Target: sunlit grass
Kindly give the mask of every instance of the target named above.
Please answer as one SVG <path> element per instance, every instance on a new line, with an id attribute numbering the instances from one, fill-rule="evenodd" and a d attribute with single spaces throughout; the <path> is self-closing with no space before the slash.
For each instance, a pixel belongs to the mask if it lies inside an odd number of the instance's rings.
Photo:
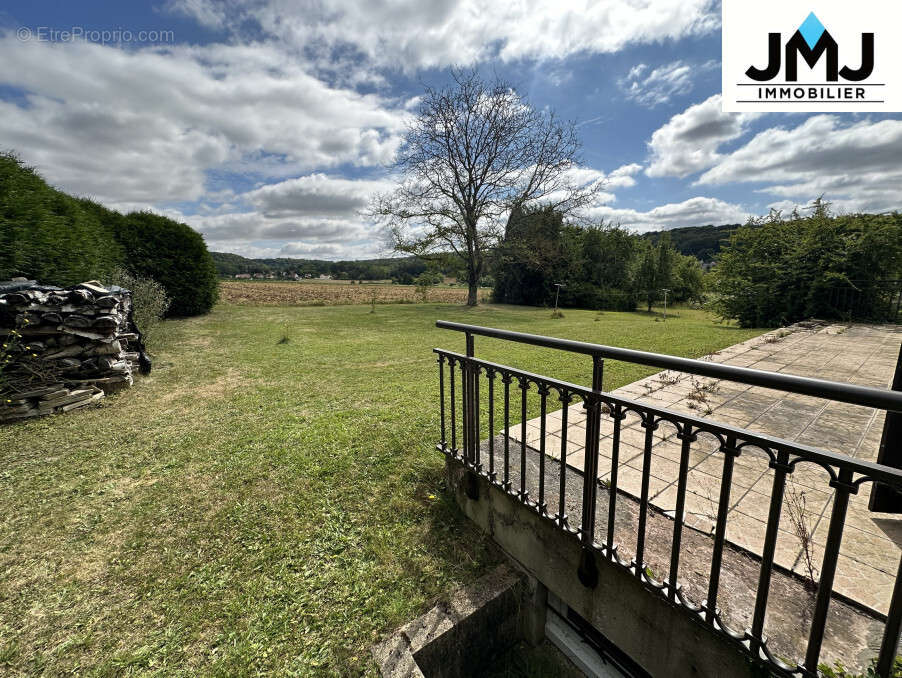
<path id="1" fill-rule="evenodd" d="M 716 324 L 703 312 L 681 309 L 664 324 L 647 315 L 566 310 L 566 318 L 552 319 L 547 309 L 421 305 L 320 307 L 245 307 L 221 305 L 206 317 L 166 322 L 153 374 L 100 408 L 0 428 L 0 674 L 146 675 L 373 674 L 368 647 L 384 633 L 424 611 L 449 590 L 470 581 L 500 559 L 442 493 L 442 459 L 431 449 L 438 429 L 437 372 L 432 346 L 463 350 L 463 336 L 433 327 L 440 318 L 697 357 L 758 333 Z M 478 356 L 584 384 L 592 373 L 589 359 L 579 356 L 476 338 Z M 605 368 L 605 388 L 613 388 L 650 373 L 651 369 L 612 363 Z"/>

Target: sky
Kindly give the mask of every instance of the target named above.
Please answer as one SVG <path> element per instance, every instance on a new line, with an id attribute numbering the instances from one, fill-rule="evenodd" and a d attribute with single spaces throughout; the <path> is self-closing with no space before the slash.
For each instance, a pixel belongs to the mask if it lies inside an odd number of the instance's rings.
<path id="1" fill-rule="evenodd" d="M 394 186 L 390 165 L 425 86 L 446 86 L 450 67 L 466 67 L 508 81 L 536 108 L 549 109 L 576 124 L 582 141 L 581 170 L 604 184 L 587 216 L 641 231 L 745 221 L 749 216 L 806 205 L 822 194 L 838 212 L 883 212 L 902 208 L 902 115 L 835 113 L 722 113 L 720 97 L 720 3 L 707 0 L 617 0 L 482 2 L 471 0 L 162 0 L 156 1 L 7 1 L 0 9 L 0 150 L 12 151 L 56 187 L 122 211 L 149 209 L 187 223 L 202 233 L 211 249 L 254 257 L 349 259 L 390 255 L 381 228 L 362 215 L 373 196 Z M 809 10 L 800 7 L 800 24 Z"/>

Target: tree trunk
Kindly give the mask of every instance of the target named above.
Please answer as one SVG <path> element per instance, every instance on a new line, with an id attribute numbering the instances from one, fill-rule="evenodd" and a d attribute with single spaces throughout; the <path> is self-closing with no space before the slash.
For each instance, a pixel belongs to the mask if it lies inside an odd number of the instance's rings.
<path id="1" fill-rule="evenodd" d="M 476 306 L 478 303 L 478 290 L 477 283 L 478 281 L 471 278 L 468 282 L 468 291 L 467 306 Z"/>
<path id="2" fill-rule="evenodd" d="M 481 268 L 481 262 L 477 258 L 479 253 L 473 252 L 470 257 L 470 261 L 467 262 L 468 297 L 467 302 L 467 306 L 476 306 L 478 303 L 478 292 L 479 272 Z M 475 224 L 473 228 L 475 229 Z"/>

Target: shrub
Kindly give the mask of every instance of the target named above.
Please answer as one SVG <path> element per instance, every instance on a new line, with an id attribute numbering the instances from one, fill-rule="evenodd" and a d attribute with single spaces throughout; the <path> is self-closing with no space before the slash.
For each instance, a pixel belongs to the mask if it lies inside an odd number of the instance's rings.
<path id="1" fill-rule="evenodd" d="M 126 253 L 130 269 L 136 276 L 151 278 L 163 286 L 171 302 L 168 311 L 169 316 L 189 316 L 209 312 L 218 297 L 218 280 L 214 263 L 201 235 L 185 224 L 148 212 L 137 212 L 125 216 L 118 228 L 117 235 Z"/>
<path id="2" fill-rule="evenodd" d="M 818 668 L 821 674 L 825 678 L 877 678 L 876 662 L 875 658 L 863 672 L 856 672 L 851 670 L 844 666 L 841 662 L 837 661 L 831 666 L 821 662 Z M 894 660 L 890 675 L 894 678 L 902 677 L 902 657 L 897 656 Z"/>
<path id="3" fill-rule="evenodd" d="M 131 291 L 133 320 L 141 334 L 146 347 L 152 347 L 159 338 L 160 322 L 171 304 L 163 286 L 159 283 L 150 278 L 135 275 L 124 269 L 117 269 L 105 280 L 111 285 L 117 285 Z"/>
<path id="4" fill-rule="evenodd" d="M 902 268 L 902 215 L 848 215 L 832 217 L 823 203 L 818 202 L 811 217 L 784 220 L 777 212 L 765 220 L 757 220 L 736 230 L 719 256 L 714 275 L 714 309 L 724 317 L 737 319 L 742 326 L 776 326 L 810 317 L 841 318 L 849 314 L 857 318 L 885 320 L 892 306 L 886 302 L 885 281 L 898 278 Z"/>
<path id="5" fill-rule="evenodd" d="M 595 287 L 592 283 L 577 282 L 562 288 L 560 294 L 560 306 L 597 310 L 620 311 L 635 311 L 638 299 L 636 293 L 628 290 Z"/>

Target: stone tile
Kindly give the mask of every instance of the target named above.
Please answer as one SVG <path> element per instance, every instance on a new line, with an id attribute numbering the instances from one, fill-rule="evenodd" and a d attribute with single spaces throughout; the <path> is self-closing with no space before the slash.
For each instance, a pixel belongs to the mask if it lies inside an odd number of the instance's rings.
<path id="1" fill-rule="evenodd" d="M 690 407 L 689 395 L 698 390 L 696 384 L 716 381 L 673 373 L 659 373 L 612 392 L 613 396 L 679 412 L 726 426 L 789 440 L 867 460 L 876 459 L 884 415 L 873 410 L 718 380 L 714 392 L 706 392 L 702 407 Z M 768 344 L 760 336 L 727 348 L 705 358 L 720 363 L 876 386 L 886 387 L 895 365 L 902 328 L 873 325 L 833 325 L 815 331 L 799 330 Z M 902 545 L 902 518 L 871 514 L 867 511 L 868 489 L 851 498 L 834 589 L 878 610 L 886 610 Z M 765 532 L 773 480 L 767 452 L 748 445 L 735 461 L 726 539 L 760 553 Z M 717 438 L 702 432 L 691 446 L 685 521 L 691 527 L 710 533 L 716 516 L 723 459 Z M 813 533 L 813 552 L 819 568 L 833 497 L 828 472 L 813 463 L 799 463 L 791 476 L 794 491 L 805 493 L 805 519 Z M 651 502 L 663 511 L 675 511 L 681 442 L 673 435 L 673 427 L 663 424 L 654 434 L 649 482 Z M 630 411 L 621 425 L 619 488 L 636 496 L 640 494 L 645 433 L 636 414 Z M 794 534 L 787 497 L 782 506 L 775 560 L 780 566 L 805 570 L 799 538 Z M 577 403 L 568 409 L 568 466 L 583 468 L 585 437 L 585 409 Z M 599 478 L 610 478 L 613 420 L 603 413 L 600 441 Z M 561 409 L 549 412 L 546 422 L 546 454 L 560 456 Z M 541 437 L 534 419 L 527 428 L 527 442 L 534 445 Z M 628 546 L 635 543 L 635 535 L 623 535 Z M 511 436 L 519 440 L 519 426 L 513 426 Z M 512 399 L 512 415 L 519 413 Z"/>

